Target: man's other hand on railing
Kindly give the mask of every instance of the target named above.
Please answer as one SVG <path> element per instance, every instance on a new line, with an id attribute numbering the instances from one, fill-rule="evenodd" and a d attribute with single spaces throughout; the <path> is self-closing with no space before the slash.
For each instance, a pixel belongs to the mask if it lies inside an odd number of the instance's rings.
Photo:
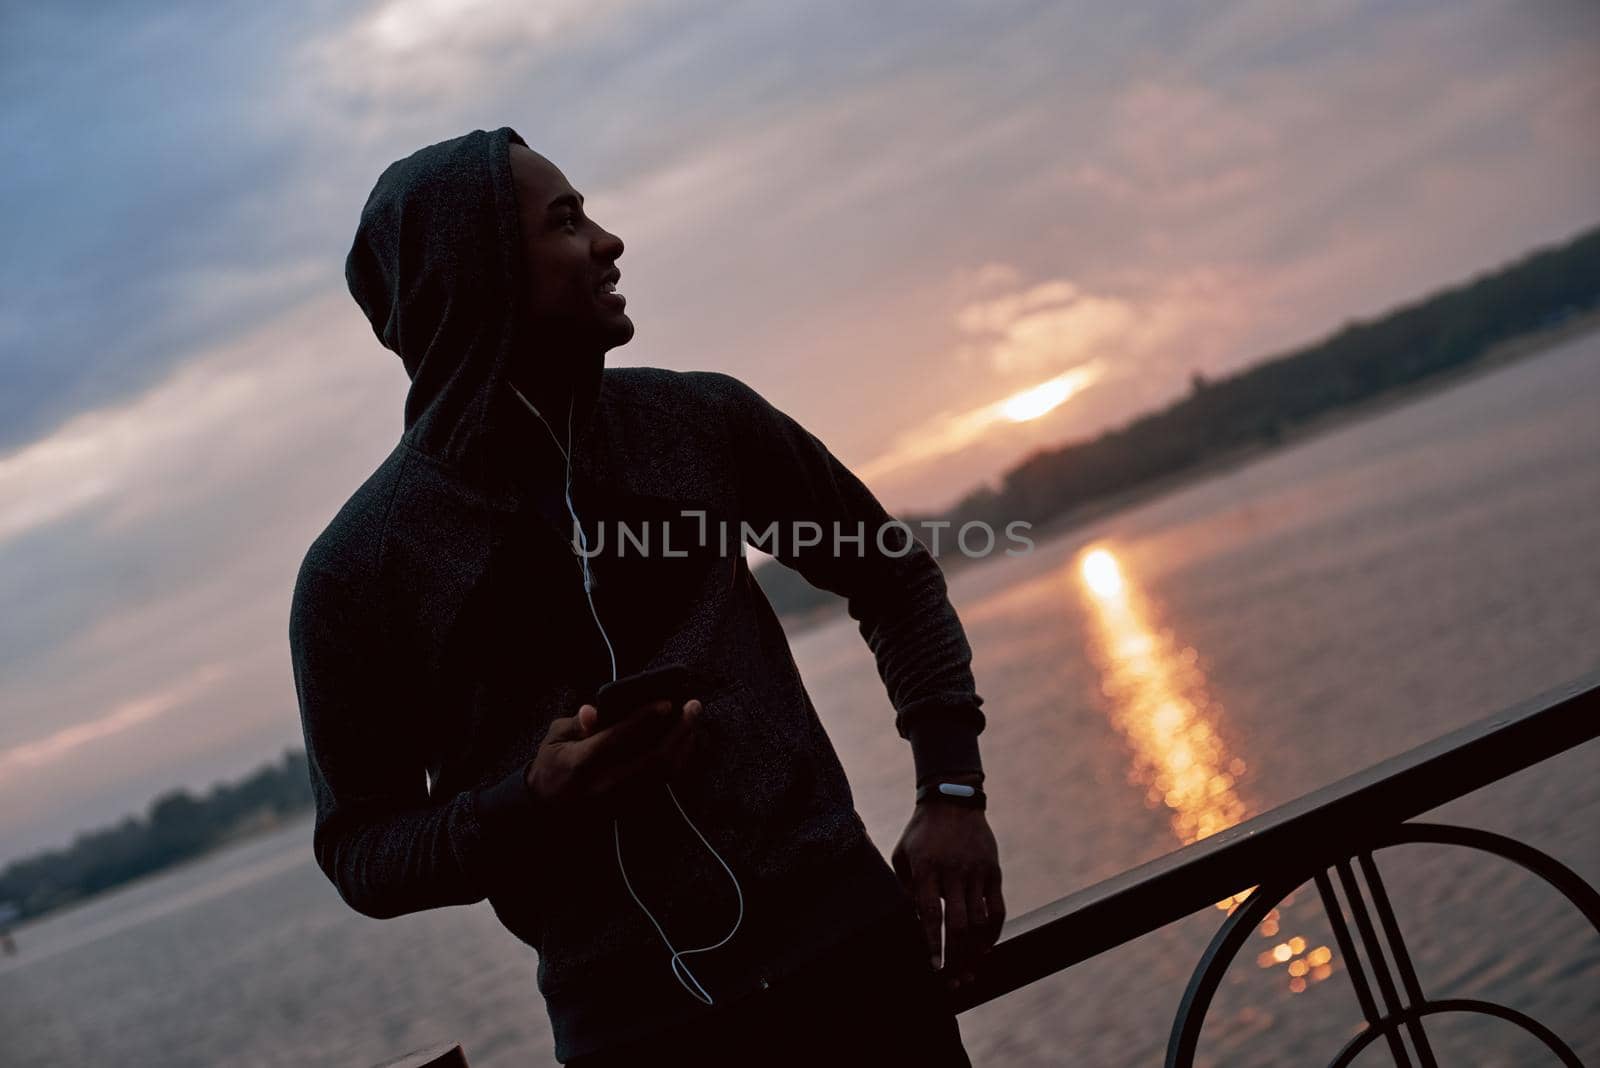
<path id="1" fill-rule="evenodd" d="M 917 806 L 891 857 L 893 866 L 902 884 L 914 902 L 928 942 L 933 966 L 942 973 L 950 990 L 973 981 L 973 965 L 998 939 L 1005 917 L 997 844 L 983 810 L 930 799 Z M 945 781 L 964 782 L 969 778 L 954 775 Z M 982 781 L 976 774 L 969 779 L 975 785 Z"/>

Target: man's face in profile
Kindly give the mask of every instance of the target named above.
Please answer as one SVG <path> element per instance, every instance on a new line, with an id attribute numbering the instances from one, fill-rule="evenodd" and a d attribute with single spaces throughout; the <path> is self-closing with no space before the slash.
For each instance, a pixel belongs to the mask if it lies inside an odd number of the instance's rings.
<path id="1" fill-rule="evenodd" d="M 629 342 L 635 328 L 624 311 L 625 299 L 613 289 L 620 273 L 614 265 L 624 249 L 623 242 L 585 215 L 581 197 L 554 164 L 524 145 L 510 145 L 510 165 L 517 197 L 524 254 L 531 286 L 530 305 L 536 335 L 602 352 Z"/>

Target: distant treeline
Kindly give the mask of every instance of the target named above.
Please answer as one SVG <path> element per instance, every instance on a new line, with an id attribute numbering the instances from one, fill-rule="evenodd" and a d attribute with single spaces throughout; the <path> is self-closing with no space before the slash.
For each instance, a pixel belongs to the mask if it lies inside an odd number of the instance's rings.
<path id="1" fill-rule="evenodd" d="M 69 847 L 14 860 L 0 872 L 0 911 L 7 902 L 18 908 L 21 918 L 28 918 L 110 888 L 200 854 L 239 833 L 270 825 L 313 804 L 305 752 L 289 749 L 278 763 L 268 764 L 235 783 L 217 783 L 202 797 L 178 788 L 152 800 L 145 818 L 130 815 L 114 826 L 79 833 Z"/>
<path id="2" fill-rule="evenodd" d="M 1006 472 L 998 488 L 980 487 L 943 515 L 903 516 L 926 544 L 930 542 L 923 520 L 948 521 L 937 547 L 947 569 L 966 560 L 950 550 L 957 530 L 968 522 L 985 521 L 996 533 L 997 552 L 1006 548 L 1005 525 L 1018 519 L 1038 525 L 1245 446 L 1277 444 L 1295 427 L 1321 415 L 1475 362 L 1501 342 L 1560 324 L 1600 306 L 1600 231 L 1598 227 L 1559 247 L 1536 252 L 1500 270 L 1394 310 L 1371 322 L 1351 322 L 1327 339 L 1213 381 L 1195 373 L 1190 394 L 1182 400 L 1096 437 L 1036 452 Z M 757 578 L 780 614 L 803 614 L 840 599 L 811 586 L 787 567 L 759 567 Z"/>

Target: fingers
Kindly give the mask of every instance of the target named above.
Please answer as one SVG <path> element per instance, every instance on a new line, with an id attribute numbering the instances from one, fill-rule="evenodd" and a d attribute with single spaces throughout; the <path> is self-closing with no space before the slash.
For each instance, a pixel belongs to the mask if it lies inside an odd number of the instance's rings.
<path id="1" fill-rule="evenodd" d="M 946 967 L 952 969 L 964 968 L 970 957 L 971 933 L 967 884 L 963 873 L 958 870 L 945 869 L 940 875 L 940 885 L 944 900 L 945 953 L 944 962 Z"/>
<path id="2" fill-rule="evenodd" d="M 647 776 L 659 759 L 659 755 L 648 752 L 634 755 L 620 762 L 608 764 L 596 774 L 587 791 L 593 800 L 606 809 L 619 807 L 626 803 L 632 794 L 645 785 L 647 781 L 655 781 L 656 776 Z"/>
<path id="3" fill-rule="evenodd" d="M 585 705 L 576 715 L 557 718 L 552 721 L 545 735 L 545 741 L 558 743 L 578 740 L 586 736 L 587 732 L 582 722 L 584 711 L 594 712 L 593 706 Z"/>
<path id="4" fill-rule="evenodd" d="M 937 971 L 942 965 L 941 942 L 943 922 L 939 886 L 936 874 L 930 871 L 918 874 L 914 891 L 914 900 L 930 953 L 930 962 Z"/>
<path id="5" fill-rule="evenodd" d="M 681 712 L 674 719 L 670 702 L 657 702 L 636 713 L 627 721 L 601 731 L 583 744 L 592 747 L 585 759 L 590 766 L 592 776 L 586 792 L 613 805 L 623 803 L 628 795 L 646 786 L 661 782 L 685 765 L 694 753 L 700 731 L 701 701 L 692 700 L 685 703 Z M 635 724 L 633 720 L 654 721 L 654 726 Z M 664 729 L 662 721 L 670 721 Z"/>
<path id="6" fill-rule="evenodd" d="M 599 716 L 598 708 L 592 704 L 584 704 L 579 710 L 575 718 L 582 736 L 586 737 L 595 733 L 598 728 Z"/>
<path id="7" fill-rule="evenodd" d="M 669 733 L 663 747 L 663 765 L 666 776 L 677 775 L 688 767 L 696 755 L 700 740 L 700 715 L 703 707 L 698 700 L 691 700 L 685 703 L 680 721 Z"/>
<path id="8" fill-rule="evenodd" d="M 672 701 L 662 700 L 641 706 L 634 712 L 613 725 L 595 731 L 577 744 L 583 748 L 579 755 L 584 762 L 595 761 L 603 764 L 622 760 L 645 749 L 656 742 L 667 727 L 673 711 Z"/>
<path id="9" fill-rule="evenodd" d="M 981 869 L 974 869 L 968 873 L 965 884 L 968 904 L 970 929 L 961 974 L 958 981 L 963 984 L 969 984 L 975 981 L 974 962 L 994 945 L 1000 930 L 1000 922 L 996 918 L 986 895 L 987 878 Z"/>
<path id="10" fill-rule="evenodd" d="M 1002 874 L 998 864 L 993 864 L 985 874 L 984 896 L 995 938 L 997 938 L 1003 927 L 1006 914 L 1006 908 L 1002 891 Z"/>
<path id="11" fill-rule="evenodd" d="M 934 968 L 952 990 L 975 980 L 978 961 L 997 941 L 1006 916 L 995 840 L 981 815 L 934 807 L 917 809 L 890 858 L 896 875 L 915 906 Z"/>
<path id="12" fill-rule="evenodd" d="M 969 907 L 969 919 L 972 928 L 970 950 L 975 955 L 985 950 L 993 944 L 998 934 L 998 927 L 993 921 L 985 894 L 986 878 L 980 870 L 973 870 L 966 876 L 966 890 Z"/>
<path id="13" fill-rule="evenodd" d="M 1000 923 L 995 917 L 986 892 L 988 879 L 982 869 L 974 869 L 968 873 L 965 883 L 969 910 L 969 920 L 971 927 L 960 982 L 966 984 L 975 981 L 973 969 L 975 960 L 992 947 L 999 936 Z"/>
<path id="14" fill-rule="evenodd" d="M 654 746 L 647 749 L 630 766 L 630 775 L 655 780 L 668 778 L 684 768 L 693 754 L 699 734 L 700 703 L 696 701 L 686 703 L 680 716 Z"/>
<path id="15" fill-rule="evenodd" d="M 969 907 L 969 921 L 974 931 L 981 931 L 989 926 L 990 918 L 984 892 L 985 879 L 980 871 L 974 869 L 965 874 L 964 887 Z"/>

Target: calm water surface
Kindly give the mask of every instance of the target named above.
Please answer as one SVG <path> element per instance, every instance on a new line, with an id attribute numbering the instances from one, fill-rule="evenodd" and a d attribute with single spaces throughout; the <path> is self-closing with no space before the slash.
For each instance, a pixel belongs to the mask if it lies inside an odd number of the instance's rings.
<path id="1" fill-rule="evenodd" d="M 953 578 L 951 594 L 969 630 L 989 725 L 982 738 L 1011 914 L 1027 911 L 1600 666 L 1600 336 L 1595 335 L 1342 429 Z M 311 862 L 308 820 L 22 930 L 18 957 L 0 959 L 0 1063 L 65 1065 L 367 1065 L 442 1040 L 462 1041 L 474 1068 L 553 1064 L 532 953 L 500 928 L 486 904 L 373 922 L 347 910 Z M 1551 891 L 1506 863 L 1434 846 L 1378 855 L 1429 994 L 1497 999 L 1529 1012 L 1572 1040 L 1586 1061 L 1600 1061 L 1600 941 Z M 976 1065 L 1157 1065 L 1186 978 L 1225 913 L 1210 909 L 961 1018 Z M 1325 1064 L 1360 1016 L 1316 896 L 1303 890 L 1253 935 L 1215 1002 L 1201 1046 L 1204 1064 Z M 794 652 L 854 784 L 858 807 L 882 851 L 890 851 L 910 812 L 911 763 L 868 652 L 849 619 L 798 636 Z M 1600 751 L 1593 743 L 1443 808 L 1433 816 L 1499 830 L 1544 848 L 1600 885 Z M 1445 1018 L 1431 1028 L 1442 1063 L 1520 1066 L 1554 1062 L 1503 1024 Z"/>

